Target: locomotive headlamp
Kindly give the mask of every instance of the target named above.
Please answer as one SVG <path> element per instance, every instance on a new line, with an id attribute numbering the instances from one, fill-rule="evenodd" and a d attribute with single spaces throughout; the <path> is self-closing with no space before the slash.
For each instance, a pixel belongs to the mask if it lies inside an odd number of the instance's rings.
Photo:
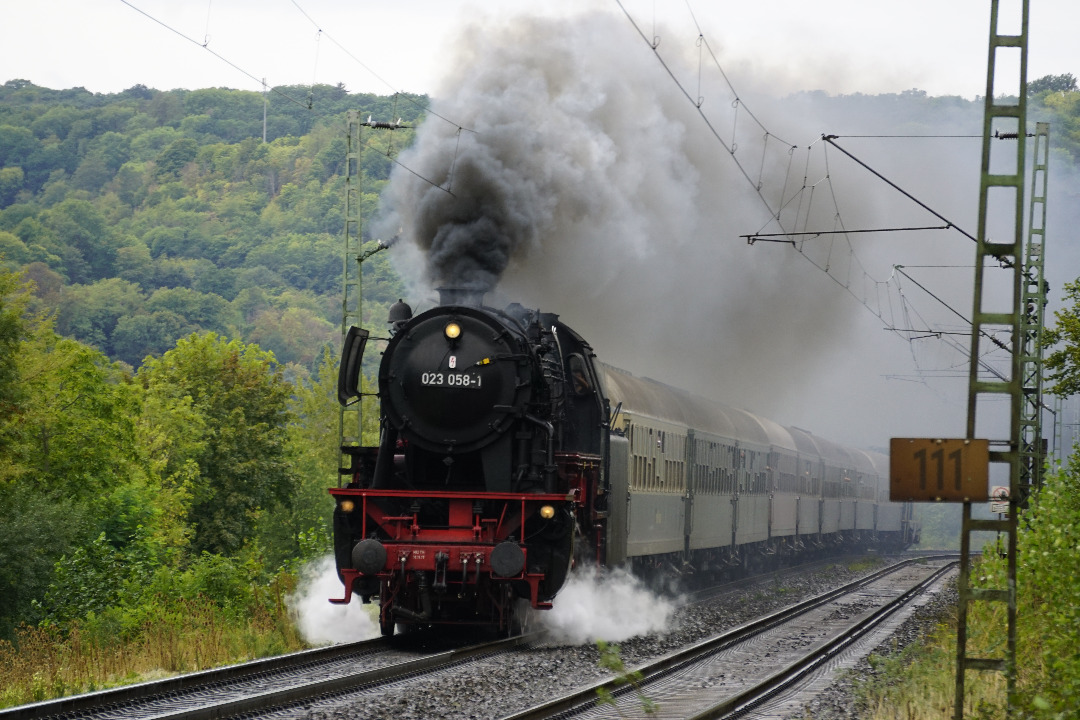
<path id="1" fill-rule="evenodd" d="M 355 509 L 355 505 L 354 501 L 350 500 L 344 500 L 340 502 L 340 507 L 343 512 L 350 513 Z"/>
<path id="2" fill-rule="evenodd" d="M 458 338 L 461 333 L 461 326 L 454 322 L 451 322 L 446 325 L 444 329 L 444 333 L 447 339 L 454 340 Z"/>
<path id="3" fill-rule="evenodd" d="M 539 513 L 542 518 L 547 519 L 551 519 L 555 514 L 555 508 L 550 505 L 545 505 L 540 508 Z"/>

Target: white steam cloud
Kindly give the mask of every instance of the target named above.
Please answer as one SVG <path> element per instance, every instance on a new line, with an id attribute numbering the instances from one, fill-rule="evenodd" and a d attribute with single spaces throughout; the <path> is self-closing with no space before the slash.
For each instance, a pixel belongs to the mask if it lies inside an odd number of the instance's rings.
<path id="1" fill-rule="evenodd" d="M 633 637 L 662 632 L 668 629 L 675 612 L 675 605 L 671 600 L 657 595 L 644 586 L 640 580 L 620 568 L 602 575 L 590 567 L 574 572 L 555 600 L 551 610 L 535 614 L 538 626 L 547 632 L 547 639 L 555 643 L 576 645 L 591 644 L 598 640 L 620 642 Z"/>
<path id="2" fill-rule="evenodd" d="M 314 645 L 336 644 L 360 641 L 379 636 L 380 632 L 377 622 L 355 596 L 349 605 L 330 604 L 329 597 L 342 597 L 343 587 L 336 573 L 333 557 L 329 556 L 313 562 L 304 568 L 296 592 L 288 598 L 289 606 L 295 614 L 298 628 L 306 641 Z"/>

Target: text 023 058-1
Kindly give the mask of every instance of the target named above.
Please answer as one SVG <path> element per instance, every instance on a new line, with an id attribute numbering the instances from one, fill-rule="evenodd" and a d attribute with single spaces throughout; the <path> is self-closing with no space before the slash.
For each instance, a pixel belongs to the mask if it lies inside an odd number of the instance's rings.
<path id="1" fill-rule="evenodd" d="M 482 380 L 480 373 L 457 373 L 435 372 L 425 372 L 420 375 L 421 384 L 425 386 L 442 387 L 455 387 L 469 389 L 480 389 Z"/>

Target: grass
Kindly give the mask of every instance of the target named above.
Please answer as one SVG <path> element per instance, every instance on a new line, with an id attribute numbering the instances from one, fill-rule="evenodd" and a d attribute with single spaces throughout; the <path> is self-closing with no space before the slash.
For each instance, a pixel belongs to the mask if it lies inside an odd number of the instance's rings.
<path id="1" fill-rule="evenodd" d="M 277 602 L 258 604 L 241 612 L 228 611 L 204 597 L 174 601 L 151 618 L 129 627 L 116 617 L 90 617 L 86 622 L 73 624 L 64 632 L 54 626 L 38 627 L 23 626 L 17 631 L 15 643 L 0 640 L 0 707 L 8 707 L 154 679 L 307 648 L 296 628 L 294 620 L 279 594 Z"/>
<path id="2" fill-rule="evenodd" d="M 953 717 L 956 675 L 956 609 L 952 608 L 922 639 L 898 651 L 868 656 L 873 673 L 856 678 L 854 689 L 860 719 L 869 720 L 949 720 Z M 1025 617 L 1022 611 L 1018 628 L 1017 687 L 1022 702 L 1029 703 L 1013 717 L 1032 717 L 1030 709 L 1041 707 L 1038 692 L 1051 681 L 1039 651 L 1041 630 L 1035 617 Z M 1007 624 L 1007 608 L 1003 603 L 976 602 L 969 607 L 967 656 L 972 657 L 999 658 L 1005 655 Z M 964 718 L 971 720 L 993 720 L 1006 718 L 1007 695 L 1005 674 L 998 672 L 967 671 L 964 680 Z M 1039 716 L 1066 719 L 1077 715 L 1051 714 Z"/>
<path id="3" fill-rule="evenodd" d="M 939 623 L 920 643 L 915 643 L 898 652 L 885 655 L 872 654 L 868 659 L 874 673 L 868 679 L 857 683 L 855 692 L 860 707 L 865 708 L 861 716 L 869 720 L 941 720 L 953 717 L 956 673 L 956 618 L 953 614 L 947 621 Z M 1004 717 L 1005 681 L 1003 674 L 990 672 L 968 672 L 965 677 L 965 718 L 986 719 Z M 970 638 L 972 646 L 995 644 L 983 634 L 976 633 Z M 977 620 L 968 627 L 985 625 Z"/>
<path id="4" fill-rule="evenodd" d="M 847 569 L 853 573 L 857 573 L 874 570 L 883 565 L 883 560 L 878 557 L 867 556 L 862 558 L 852 560 L 846 563 Z"/>

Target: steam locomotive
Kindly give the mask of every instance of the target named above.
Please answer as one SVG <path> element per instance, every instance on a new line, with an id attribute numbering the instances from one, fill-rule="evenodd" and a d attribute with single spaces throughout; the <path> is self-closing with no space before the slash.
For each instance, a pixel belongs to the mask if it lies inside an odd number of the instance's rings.
<path id="1" fill-rule="evenodd" d="M 846 447 L 648 379 L 638 378 L 598 361 L 588 343 L 555 315 L 512 304 L 502 310 L 484 306 L 478 293 L 444 288 L 440 305 L 417 315 L 402 301 L 391 307 L 392 336 L 382 356 L 378 380 L 381 407 L 379 447 L 342 447 L 351 459 L 346 486 L 333 489 L 335 558 L 345 595 L 331 602 L 348 603 L 355 593 L 366 603 L 378 598 L 381 633 L 392 635 L 396 625 L 472 624 L 490 626 L 505 636 L 521 632 L 520 597 L 537 609 L 549 608 L 575 562 L 629 567 L 646 578 L 740 572 L 775 559 L 840 549 L 902 549 L 917 540 L 919 529 L 909 504 L 888 503 L 887 457 Z M 345 344 L 339 379 L 339 400 L 355 402 L 365 332 L 353 328 Z"/>

